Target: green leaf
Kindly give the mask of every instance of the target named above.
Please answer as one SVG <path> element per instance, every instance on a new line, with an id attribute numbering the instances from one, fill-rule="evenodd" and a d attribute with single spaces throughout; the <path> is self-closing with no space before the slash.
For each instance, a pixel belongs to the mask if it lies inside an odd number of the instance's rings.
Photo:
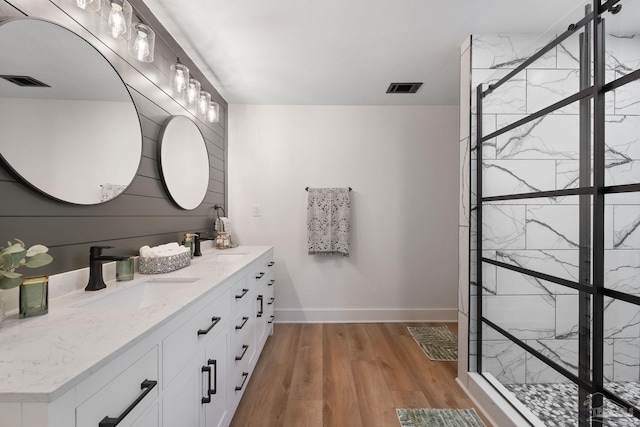
<path id="1" fill-rule="evenodd" d="M 16 253 L 20 252 L 25 251 L 24 246 L 21 245 L 17 243 L 15 244 L 10 246 L 6 248 L 2 251 L 2 254 L 9 254 Z"/>
<path id="2" fill-rule="evenodd" d="M 0 289 L 9 289 L 14 288 L 20 285 L 21 284 L 21 280 L 20 278 L 16 279 L 15 278 L 11 279 L 2 277 L 4 278 L 0 278 Z"/>
<path id="3" fill-rule="evenodd" d="M 13 268 L 14 268 L 13 258 L 12 255 L 8 254 L 4 254 L 0 256 L 0 271 L 5 270 L 9 270 Z"/>
<path id="4" fill-rule="evenodd" d="M 46 246 L 37 244 L 29 248 L 26 254 L 27 257 L 32 257 L 38 254 L 40 254 L 47 253 L 49 249 Z"/>
<path id="5" fill-rule="evenodd" d="M 35 268 L 43 266 L 48 264 L 52 262 L 53 260 L 52 256 L 48 254 L 44 253 L 39 253 L 30 258 L 26 263 L 25 266 L 29 268 Z"/>
<path id="6" fill-rule="evenodd" d="M 15 279 L 19 278 L 23 275 L 22 274 L 14 272 L 8 271 L 3 272 L 3 274 L 4 278 Z"/>

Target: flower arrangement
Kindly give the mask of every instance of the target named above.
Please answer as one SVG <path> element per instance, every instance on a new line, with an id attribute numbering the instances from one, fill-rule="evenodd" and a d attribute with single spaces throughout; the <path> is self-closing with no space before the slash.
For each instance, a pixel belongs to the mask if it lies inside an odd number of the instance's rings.
<path id="1" fill-rule="evenodd" d="M 38 244 L 26 249 L 24 242 L 14 237 L 15 243 L 7 242 L 7 247 L 0 247 L 0 289 L 10 289 L 22 284 L 22 274 L 14 271 L 20 267 L 35 268 L 43 266 L 52 262 L 53 258 L 48 253 L 48 247 Z"/>

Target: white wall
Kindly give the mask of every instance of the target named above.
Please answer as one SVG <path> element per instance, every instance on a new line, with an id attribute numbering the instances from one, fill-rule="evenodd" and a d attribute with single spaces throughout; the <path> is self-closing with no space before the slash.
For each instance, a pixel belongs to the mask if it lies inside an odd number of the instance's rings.
<path id="1" fill-rule="evenodd" d="M 276 321 L 335 321 L 456 320 L 457 300 L 458 128 L 459 112 L 458 106 L 298 106 L 230 105 L 229 121 L 228 174 L 229 215 L 232 220 L 234 237 L 240 244 L 270 244 L 275 246 Z M 352 186 L 351 257 L 308 255 L 306 244 L 306 186 L 317 187 Z M 261 217 L 253 217 L 254 205 L 261 206 Z"/>

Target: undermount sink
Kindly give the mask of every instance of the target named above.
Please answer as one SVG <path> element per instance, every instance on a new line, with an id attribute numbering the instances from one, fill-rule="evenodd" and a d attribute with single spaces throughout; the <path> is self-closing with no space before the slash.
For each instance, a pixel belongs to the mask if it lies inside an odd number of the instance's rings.
<path id="1" fill-rule="evenodd" d="M 216 261 L 221 262 L 233 262 L 249 254 L 247 253 L 236 252 L 226 253 L 223 252 L 216 254 Z"/>
<path id="2" fill-rule="evenodd" d="M 164 300 L 170 295 L 183 289 L 181 285 L 192 283 L 199 280 L 198 278 L 154 278 L 121 289 L 105 295 L 96 297 L 88 301 L 79 303 L 73 306 L 75 308 L 141 308 L 148 307 Z"/>

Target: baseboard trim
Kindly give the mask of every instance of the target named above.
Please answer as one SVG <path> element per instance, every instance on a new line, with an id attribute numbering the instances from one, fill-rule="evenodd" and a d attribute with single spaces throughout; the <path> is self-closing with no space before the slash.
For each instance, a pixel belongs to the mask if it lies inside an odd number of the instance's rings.
<path id="1" fill-rule="evenodd" d="M 457 308 L 451 309 L 278 309 L 274 310 L 275 320 L 276 323 L 365 323 L 388 322 L 457 322 Z"/>

